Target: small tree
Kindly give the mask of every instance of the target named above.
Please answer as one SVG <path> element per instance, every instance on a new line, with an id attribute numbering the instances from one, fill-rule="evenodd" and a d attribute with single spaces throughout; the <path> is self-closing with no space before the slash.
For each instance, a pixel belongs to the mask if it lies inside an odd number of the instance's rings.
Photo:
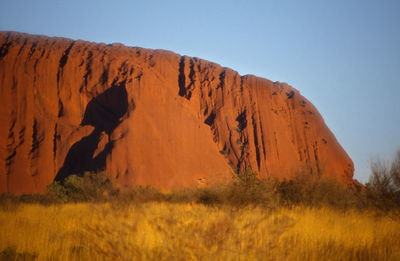
<path id="1" fill-rule="evenodd" d="M 368 183 L 367 182 L 368 195 L 374 205 L 380 209 L 386 211 L 394 211 L 400 215 L 400 151 L 398 151 L 396 157 L 391 164 L 386 164 L 379 160 L 377 160 L 371 164 L 371 169 L 372 173 Z"/>

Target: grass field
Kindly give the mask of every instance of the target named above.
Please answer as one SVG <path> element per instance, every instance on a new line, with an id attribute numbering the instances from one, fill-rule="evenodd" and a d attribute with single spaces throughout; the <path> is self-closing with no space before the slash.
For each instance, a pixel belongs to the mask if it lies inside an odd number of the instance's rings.
<path id="1" fill-rule="evenodd" d="M 400 219 L 378 214 L 372 211 L 349 210 L 343 211 L 324 207 L 318 208 L 296 207 L 290 209 L 282 207 L 272 210 L 266 208 L 249 206 L 240 208 L 229 206 L 213 206 L 191 203 L 146 202 L 137 204 L 83 203 L 54 204 L 48 206 L 36 204 L 20 204 L 4 206 L 0 209 L 0 260 L 400 260 Z"/>

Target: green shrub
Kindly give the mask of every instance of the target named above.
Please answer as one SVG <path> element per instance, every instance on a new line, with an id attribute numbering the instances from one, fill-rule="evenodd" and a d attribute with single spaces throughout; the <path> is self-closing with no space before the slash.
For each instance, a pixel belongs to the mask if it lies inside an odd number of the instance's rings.
<path id="1" fill-rule="evenodd" d="M 271 180 L 258 178 L 258 174 L 250 170 L 246 170 L 235 177 L 233 182 L 227 186 L 226 193 L 227 201 L 235 205 L 261 205 L 268 206 L 272 207 L 275 203 L 276 196 L 274 190 L 274 182 Z"/>
<path id="2" fill-rule="evenodd" d="M 306 172 L 300 172 L 292 180 L 284 180 L 280 182 L 277 182 L 276 189 L 279 199 L 280 204 L 289 207 L 297 205 L 303 205 L 313 207 L 319 207 L 326 206 L 344 209 L 355 207 L 359 208 L 362 204 L 358 201 L 362 193 L 351 187 L 346 187 L 335 180 L 327 178 L 313 176 Z"/>
<path id="3" fill-rule="evenodd" d="M 198 203 L 199 203 L 207 205 L 212 205 L 221 204 L 223 201 L 223 191 L 220 190 L 216 187 L 210 187 L 206 188 L 202 188 L 197 190 L 195 194 L 197 204 Z"/>
<path id="4" fill-rule="evenodd" d="M 71 202 L 94 201 L 103 201 L 111 194 L 115 191 L 115 189 L 112 183 L 104 172 L 95 173 L 87 172 L 81 177 L 76 175 L 71 175 L 66 178 L 63 183 L 55 182 L 48 186 L 48 198 L 60 203 Z"/>
<path id="5" fill-rule="evenodd" d="M 51 201 L 58 203 L 64 203 L 68 202 L 68 197 L 66 188 L 58 182 L 53 182 L 53 183 L 47 186 L 47 191 L 48 189 L 47 196 L 48 200 Z"/>

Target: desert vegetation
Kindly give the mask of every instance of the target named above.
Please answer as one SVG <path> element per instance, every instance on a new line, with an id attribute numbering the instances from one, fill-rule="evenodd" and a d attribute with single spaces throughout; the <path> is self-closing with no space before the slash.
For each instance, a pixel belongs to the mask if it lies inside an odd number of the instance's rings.
<path id="1" fill-rule="evenodd" d="M 306 208 L 298 206 L 291 208 L 279 208 L 273 211 L 259 206 L 248 206 L 241 208 L 234 208 L 226 206 L 212 206 L 195 203 L 186 203 L 174 204 L 166 202 L 148 202 L 140 204 L 118 205 L 107 203 L 72 203 L 57 205 L 22 204 L 14 209 L 0 210 L 1 230 L 0 245 L 3 250 L 0 255 L 3 260 L 162 260 L 391 260 L 398 260 L 399 254 L 400 223 L 395 219 L 368 211 L 349 210 L 345 212 L 327 207 L 317 208 Z"/>
<path id="2" fill-rule="evenodd" d="M 372 166 L 371 180 L 365 185 L 356 185 L 344 187 L 332 180 L 316 178 L 306 172 L 298 174 L 295 179 L 281 181 L 258 178 L 257 173 L 249 171 L 234 176 L 229 184 L 179 190 L 168 193 L 162 193 L 151 187 L 140 187 L 129 189 L 118 187 L 103 173 L 87 173 L 82 176 L 71 175 L 61 183 L 50 184 L 47 194 L 14 196 L 2 195 L 0 201 L 0 260 L 400 260 L 400 152 L 391 165 L 376 161 Z"/>

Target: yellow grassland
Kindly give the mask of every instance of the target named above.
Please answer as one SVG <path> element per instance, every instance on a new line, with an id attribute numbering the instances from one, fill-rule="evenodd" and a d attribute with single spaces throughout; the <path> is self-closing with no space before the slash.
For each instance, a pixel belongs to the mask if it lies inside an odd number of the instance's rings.
<path id="1" fill-rule="evenodd" d="M 21 204 L 13 208 L 0 208 L 0 250 L 4 256 L 5 249 L 12 249 L 22 257 L 23 253 L 32 254 L 36 260 L 400 260 L 400 220 L 389 216 L 379 215 L 374 212 L 353 210 L 343 211 L 327 208 L 306 208 L 298 207 L 290 209 L 280 208 L 272 211 L 261 207 L 250 207 L 242 208 L 205 206 L 200 204 L 177 204 L 161 202 L 144 203 L 116 206 L 112 203 L 95 203 L 64 204 L 47 206 L 36 204 Z"/>

